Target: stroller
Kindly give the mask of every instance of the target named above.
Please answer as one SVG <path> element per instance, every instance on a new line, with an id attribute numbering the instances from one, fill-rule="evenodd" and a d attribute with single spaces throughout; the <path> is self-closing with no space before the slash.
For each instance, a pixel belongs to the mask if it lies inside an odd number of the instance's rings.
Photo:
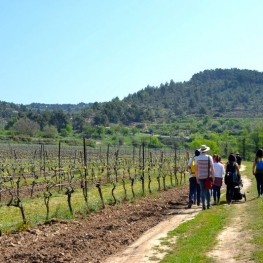
<path id="1" fill-rule="evenodd" d="M 243 184 L 241 179 L 240 174 L 235 175 L 235 176 L 228 174 L 227 174 L 225 178 L 225 182 L 227 186 L 226 195 L 226 200 L 229 205 L 232 201 L 239 201 L 243 199 L 243 197 L 246 202 L 246 195 L 245 193 L 241 193 L 241 189 L 243 188 Z"/>
<path id="2" fill-rule="evenodd" d="M 241 193 L 241 189 L 243 188 L 243 184 L 241 179 L 239 175 L 239 179 L 238 182 L 234 184 L 233 193 L 232 197 L 230 201 L 238 201 L 243 199 L 243 197 L 246 202 L 246 195 L 245 193 Z"/>

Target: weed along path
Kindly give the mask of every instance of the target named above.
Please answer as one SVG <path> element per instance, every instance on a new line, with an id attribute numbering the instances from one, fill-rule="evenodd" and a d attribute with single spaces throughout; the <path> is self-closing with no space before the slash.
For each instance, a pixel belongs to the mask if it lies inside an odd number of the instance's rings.
<path id="1" fill-rule="evenodd" d="M 246 225 L 247 221 L 247 214 L 246 210 L 249 205 L 249 200 L 246 202 L 242 201 L 230 204 L 227 208 L 232 210 L 231 220 L 228 225 L 224 228 L 218 237 L 218 243 L 214 249 L 210 251 L 209 256 L 213 258 L 215 262 L 221 263 L 222 262 L 245 262 L 243 263 L 254 262 L 250 260 L 250 254 L 253 249 L 252 245 L 250 245 L 251 233 L 247 229 Z M 246 192 L 251 184 L 251 180 L 246 178 L 245 176 L 242 176 L 244 187 L 242 190 Z"/>

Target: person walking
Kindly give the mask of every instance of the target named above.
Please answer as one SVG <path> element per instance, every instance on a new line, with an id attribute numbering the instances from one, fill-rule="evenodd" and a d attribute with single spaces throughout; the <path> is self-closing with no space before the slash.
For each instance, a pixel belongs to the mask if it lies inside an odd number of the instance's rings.
<path id="1" fill-rule="evenodd" d="M 187 167 L 189 172 L 189 197 L 188 208 L 191 208 L 193 204 L 197 204 L 199 207 L 200 203 L 200 187 L 198 182 L 197 184 L 196 173 L 197 173 L 196 168 L 196 162 L 195 157 L 199 156 L 200 154 L 201 153 L 197 150 L 195 150 L 195 155 L 191 158 L 189 159 Z"/>
<path id="2" fill-rule="evenodd" d="M 256 153 L 256 156 L 254 161 L 253 164 L 252 172 L 256 179 L 257 187 L 258 197 L 259 197 L 263 196 L 263 149 L 258 149 Z"/>
<path id="3" fill-rule="evenodd" d="M 195 157 L 197 164 L 197 176 L 196 174 L 197 181 L 200 185 L 200 191 L 202 204 L 202 208 L 203 210 L 212 208 L 211 207 L 211 205 L 210 201 L 211 197 L 210 190 L 205 188 L 205 182 L 208 177 L 212 177 L 212 181 L 214 181 L 214 169 L 212 156 L 207 154 L 207 153 L 210 149 L 211 148 L 205 145 L 202 145 L 200 149 L 199 148 L 200 155 L 196 157 Z"/>
<path id="4" fill-rule="evenodd" d="M 213 155 L 213 157 L 214 162 L 213 165 L 214 167 L 215 179 L 213 183 L 213 194 L 214 204 L 218 204 L 220 203 L 221 189 L 222 184 L 223 180 L 223 176 L 225 175 L 225 170 L 224 165 L 220 162 L 221 158 L 217 154 Z"/>
<path id="5" fill-rule="evenodd" d="M 241 167 L 242 157 L 240 155 L 238 151 L 236 154 L 236 161 L 239 167 L 240 169 Z"/>
<path id="6" fill-rule="evenodd" d="M 226 200 L 228 204 L 231 204 L 233 196 L 234 196 L 234 187 L 238 184 L 240 180 L 240 176 L 239 167 L 236 161 L 236 158 L 234 154 L 230 154 L 228 158 L 228 162 L 227 162 L 225 170 L 226 170 L 225 174 L 225 178 L 224 180 L 227 187 L 226 190 Z"/>

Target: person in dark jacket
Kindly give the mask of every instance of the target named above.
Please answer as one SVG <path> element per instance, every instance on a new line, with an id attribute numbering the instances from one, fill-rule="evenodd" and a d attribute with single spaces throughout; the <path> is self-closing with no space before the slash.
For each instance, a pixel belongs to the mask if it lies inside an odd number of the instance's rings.
<path id="1" fill-rule="evenodd" d="M 253 164 L 252 172 L 256 179 L 257 185 L 258 197 L 263 196 L 263 149 L 258 149 L 256 153 L 256 156 L 254 161 Z"/>
<path id="2" fill-rule="evenodd" d="M 238 152 L 237 151 L 235 158 L 236 156 L 236 161 L 239 166 L 240 169 L 241 166 L 242 158 Z"/>
<path id="3" fill-rule="evenodd" d="M 226 200 L 229 205 L 232 201 L 232 200 L 234 193 L 234 187 L 238 184 L 240 180 L 240 176 L 239 167 L 236 161 L 236 158 L 234 154 L 230 154 L 228 158 L 228 161 L 225 168 L 226 173 L 225 174 L 225 178 L 224 180 L 227 187 L 226 192 Z"/>

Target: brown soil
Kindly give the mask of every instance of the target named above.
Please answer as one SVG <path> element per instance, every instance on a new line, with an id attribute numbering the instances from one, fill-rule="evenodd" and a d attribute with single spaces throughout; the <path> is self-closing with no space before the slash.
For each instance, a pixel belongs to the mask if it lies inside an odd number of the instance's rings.
<path id="1" fill-rule="evenodd" d="M 61 263 L 66 262 L 78 263 L 82 262 L 127 263 L 142 263 L 157 262 L 165 255 L 165 248 L 160 246 L 160 238 L 165 237 L 168 231 L 176 227 L 183 222 L 193 218 L 197 213 L 201 211 L 200 207 L 194 206 L 190 209 L 186 209 L 187 205 L 188 186 L 183 186 L 161 192 L 157 196 L 144 198 L 132 203 L 124 203 L 113 206 L 109 206 L 97 213 L 91 214 L 86 219 L 77 219 L 71 222 L 63 221 L 53 221 L 49 224 L 43 225 L 26 231 L 0 237 L 0 262 L 32 262 L 36 263 L 49 262 Z M 249 242 L 251 235 L 246 229 L 246 207 L 250 203 L 242 201 L 229 205 L 229 208 L 233 210 L 233 217 L 231 223 L 224 228 L 218 237 L 218 245 L 208 254 L 213 258 L 215 262 L 252 262 L 250 259 L 250 253 L 254 249 L 250 247 Z M 247 189 L 251 183 L 246 177 L 243 177 L 244 185 L 243 192 Z M 162 249 L 152 249 L 157 246 Z"/>
<path id="2" fill-rule="evenodd" d="M 109 206 L 100 212 L 91 214 L 86 219 L 77 219 L 73 221 L 57 221 L 53 220 L 50 224 L 41 225 L 23 232 L 0 236 L 0 262 L 20 262 L 33 262 L 37 263 L 44 262 L 54 262 L 58 263 L 67 262 L 105 262 L 108 257 L 127 247 L 140 237 L 143 233 L 152 228 L 162 221 L 170 218 L 177 214 L 179 219 L 183 211 L 190 211 L 186 208 L 187 202 L 188 186 L 183 186 L 158 193 L 158 196 L 154 196 L 143 198 L 132 203 L 124 203 L 113 206 Z"/>

